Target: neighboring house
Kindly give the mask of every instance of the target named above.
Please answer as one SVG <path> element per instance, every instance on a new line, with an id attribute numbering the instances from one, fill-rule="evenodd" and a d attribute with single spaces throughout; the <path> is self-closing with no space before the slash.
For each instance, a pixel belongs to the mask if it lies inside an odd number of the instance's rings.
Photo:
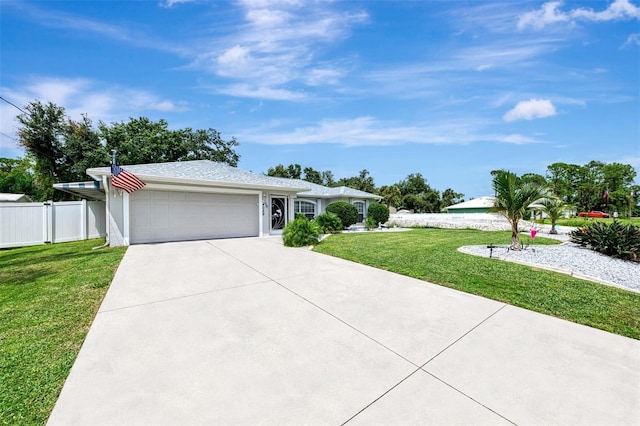
<path id="1" fill-rule="evenodd" d="M 91 168 L 86 171 L 97 182 L 58 184 L 54 188 L 80 194 L 85 197 L 94 198 L 106 195 L 109 241 L 111 246 L 172 241 L 258 236 L 279 234 L 289 220 L 293 219 L 296 211 L 312 217 L 324 212 L 327 204 L 336 200 L 345 200 L 357 206 L 362 221 L 366 216 L 368 205 L 382 198 L 376 195 L 343 187 L 329 188 L 300 180 L 272 177 L 254 173 L 207 160 L 122 166 L 126 171 L 132 173 L 145 182 L 146 186 L 130 194 L 111 186 L 111 167 Z"/>
<path id="2" fill-rule="evenodd" d="M 492 196 L 484 196 L 454 205 L 446 207 L 445 210 L 449 213 L 487 213 L 490 208 L 493 207 L 496 198 Z M 538 203 L 533 203 L 528 206 L 528 208 L 531 212 L 531 219 L 548 217 L 542 212 L 543 206 Z M 575 216 L 575 210 L 569 210 L 563 215 L 568 218 L 573 213 Z"/>
<path id="3" fill-rule="evenodd" d="M 32 201 L 27 195 L 23 194 L 1 193 L 0 194 L 0 202 L 5 203 L 5 202 L 20 203 L 29 203 Z"/>
<path id="4" fill-rule="evenodd" d="M 491 196 L 484 196 L 467 201 L 457 204 L 449 206 L 443 209 L 448 213 L 487 213 L 490 208 L 494 205 L 495 197 Z"/>

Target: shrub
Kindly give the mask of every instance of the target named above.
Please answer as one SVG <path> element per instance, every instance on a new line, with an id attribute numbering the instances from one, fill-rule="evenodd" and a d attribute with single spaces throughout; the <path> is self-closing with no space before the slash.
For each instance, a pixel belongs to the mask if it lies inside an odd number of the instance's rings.
<path id="1" fill-rule="evenodd" d="M 318 225 L 315 221 L 310 221 L 306 219 L 296 219 L 287 223 L 283 231 L 283 242 L 285 246 L 292 247 L 301 247 L 315 244 L 318 242 L 320 235 L 320 229 Z"/>
<path id="2" fill-rule="evenodd" d="M 303 219 L 307 220 L 308 219 L 305 214 L 298 212 L 296 212 L 295 215 L 294 219 Z"/>
<path id="3" fill-rule="evenodd" d="M 379 223 L 385 224 L 389 219 L 389 210 L 387 206 L 383 204 L 376 203 L 370 205 L 367 210 L 367 214 L 368 218 L 372 217 L 375 222 L 375 224 L 377 227 Z"/>
<path id="4" fill-rule="evenodd" d="M 358 213 L 357 208 L 353 205 L 347 202 L 343 201 L 338 201 L 330 203 L 326 208 L 326 211 L 335 214 L 341 220 L 343 229 L 357 223 L 358 218 Z"/>
<path id="5" fill-rule="evenodd" d="M 342 228 L 342 221 L 333 213 L 328 212 L 317 216 L 314 220 L 318 225 L 322 233 L 334 233 L 339 232 Z"/>
<path id="6" fill-rule="evenodd" d="M 378 227 L 378 221 L 377 223 L 373 216 L 368 216 L 365 221 L 365 228 L 368 230 L 374 229 Z"/>
<path id="7" fill-rule="evenodd" d="M 603 222 L 594 222 L 583 226 L 570 233 L 571 241 L 583 247 L 589 247 L 596 251 L 612 257 L 639 262 L 640 262 L 640 227 L 630 224 L 625 225 L 617 221 L 610 224 Z"/>

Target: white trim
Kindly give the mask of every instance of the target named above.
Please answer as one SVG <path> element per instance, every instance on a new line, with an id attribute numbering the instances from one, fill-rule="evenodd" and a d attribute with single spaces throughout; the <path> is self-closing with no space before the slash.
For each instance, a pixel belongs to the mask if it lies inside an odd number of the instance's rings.
<path id="1" fill-rule="evenodd" d="M 264 219 L 263 221 L 264 210 L 263 197 L 263 193 L 261 190 L 258 195 L 258 201 L 257 205 L 258 211 L 259 233 L 258 237 L 263 237 L 263 231 L 264 225 L 263 226 Z"/>
<path id="2" fill-rule="evenodd" d="M 257 189 L 252 190 L 246 189 L 238 189 L 214 187 L 196 186 L 187 186 L 179 185 L 161 184 L 149 183 L 141 190 L 162 190 L 166 191 L 189 192 L 211 193 L 252 194 L 261 194 L 262 192 Z"/>
<path id="3" fill-rule="evenodd" d="M 129 247 L 130 233 L 130 194 L 123 190 L 123 240 L 125 245 Z"/>

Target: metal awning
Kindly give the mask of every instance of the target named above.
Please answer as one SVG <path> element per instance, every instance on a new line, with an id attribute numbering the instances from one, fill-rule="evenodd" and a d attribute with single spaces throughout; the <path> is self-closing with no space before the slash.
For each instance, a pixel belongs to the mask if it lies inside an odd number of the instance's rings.
<path id="1" fill-rule="evenodd" d="M 59 183 L 52 185 L 55 189 L 76 195 L 78 195 L 83 198 L 94 200 L 98 200 L 105 201 L 105 192 L 100 181 L 89 181 L 87 182 Z"/>

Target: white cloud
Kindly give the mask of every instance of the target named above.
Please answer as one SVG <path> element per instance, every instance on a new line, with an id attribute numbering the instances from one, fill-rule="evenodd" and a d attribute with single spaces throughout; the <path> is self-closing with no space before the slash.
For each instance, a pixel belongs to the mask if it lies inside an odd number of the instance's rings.
<path id="1" fill-rule="evenodd" d="M 343 72 L 337 69 L 331 68 L 315 68 L 308 71 L 306 78 L 306 84 L 310 86 L 333 85 L 338 83 L 341 76 L 342 76 Z"/>
<path id="2" fill-rule="evenodd" d="M 218 89 L 220 93 L 236 94 L 243 97 L 255 96 L 262 98 L 266 92 L 270 99 L 288 100 L 301 98 L 289 87 L 297 85 L 315 86 L 338 83 L 343 73 L 334 63 L 318 63 L 314 52 L 320 45 L 329 45 L 348 36 L 351 27 L 367 19 L 366 13 L 353 13 L 333 9 L 331 2 L 271 1 L 262 0 L 258 1 L 241 1 L 237 4 L 243 8 L 244 23 L 223 39 L 217 39 L 192 62 L 192 67 L 202 68 L 231 81 L 226 88 Z"/>
<path id="3" fill-rule="evenodd" d="M 540 143 L 536 139 L 526 136 L 518 134 L 511 134 L 509 135 L 501 136 L 497 136 L 496 139 L 501 142 L 513 144 L 517 145 L 521 145 L 535 143 Z"/>
<path id="4" fill-rule="evenodd" d="M 216 90 L 218 93 L 236 97 L 253 98 L 264 100 L 295 101 L 303 100 L 307 97 L 306 93 L 270 87 L 260 86 L 255 87 L 247 84 L 233 84 Z"/>
<path id="5" fill-rule="evenodd" d="M 640 33 L 637 33 L 629 35 L 626 41 L 623 45 L 622 48 L 624 48 L 628 46 L 636 46 L 640 47 Z"/>
<path id="6" fill-rule="evenodd" d="M 364 116 L 351 119 L 327 119 L 307 126 L 297 127 L 292 130 L 277 131 L 278 127 L 287 125 L 289 123 L 278 123 L 274 126 L 234 132 L 237 138 L 246 142 L 271 145 L 337 144 L 349 147 L 403 145 L 408 143 L 429 144 L 457 144 L 464 145 L 479 142 L 499 142 L 515 144 L 540 143 L 536 140 L 522 135 L 512 135 L 489 134 L 484 132 L 485 122 L 467 119 L 444 121 L 434 124 L 405 125 L 400 123 L 381 120 L 368 116 Z"/>
<path id="7" fill-rule="evenodd" d="M 580 20 L 597 22 L 636 19 L 640 19 L 640 7 L 635 6 L 628 0 L 614 0 L 607 8 L 601 11 L 594 11 L 593 9 L 581 8 L 572 9 L 566 12 L 561 10 L 562 2 L 558 1 L 554 1 L 545 3 L 537 10 L 528 12 L 520 16 L 517 26 L 519 30 L 523 30 L 529 27 L 539 30 L 546 26 L 564 22 L 573 23 Z"/>
<path id="8" fill-rule="evenodd" d="M 146 115 L 153 112 L 183 112 L 189 109 L 186 102 L 178 102 L 163 98 L 153 93 L 143 90 L 112 85 L 93 80 L 82 78 L 61 78 L 46 76 L 33 76 L 22 86 L 11 89 L 2 87 L 3 96 L 21 108 L 31 101 L 38 100 L 43 103 L 52 102 L 59 106 L 64 107 L 68 117 L 78 120 L 83 113 L 96 122 L 100 120 L 107 122 L 125 120 L 130 116 Z M 0 131 L 14 136 L 17 125 L 15 118 L 21 112 L 11 106 L 10 110 L 3 107 L 0 123 Z"/>
<path id="9" fill-rule="evenodd" d="M 572 18 L 583 19 L 593 21 L 607 21 L 633 19 L 640 19 L 640 8 L 634 5 L 627 0 L 616 0 L 609 5 L 607 9 L 599 12 L 593 11 L 593 9 L 587 9 L 581 8 L 575 9 L 570 12 Z"/>
<path id="10" fill-rule="evenodd" d="M 160 6 L 167 8 L 170 8 L 178 4 L 190 3 L 198 0 L 165 0 L 160 2 Z"/>
<path id="11" fill-rule="evenodd" d="M 23 16 L 30 19 L 40 25 L 51 28 L 59 28 L 65 30 L 72 31 L 75 36 L 79 33 L 93 33 L 114 40 L 136 46 L 185 55 L 189 53 L 191 47 L 186 44 L 163 41 L 153 37 L 138 29 L 131 29 L 123 26 L 106 23 L 74 14 L 62 12 L 47 8 L 42 8 L 28 2 L 3 2 L 3 6 L 14 8 L 20 11 Z"/>
<path id="12" fill-rule="evenodd" d="M 554 106 L 550 100 L 536 99 L 531 99 L 527 101 L 520 101 L 515 107 L 504 114 L 503 119 L 504 121 L 509 122 L 519 120 L 530 120 L 538 118 L 542 118 L 556 115 L 556 111 Z"/>
<path id="13" fill-rule="evenodd" d="M 562 2 L 548 2 L 543 4 L 539 10 L 529 12 L 522 15 L 518 21 L 517 27 L 521 30 L 530 26 L 536 29 L 540 29 L 547 25 L 556 23 L 569 21 L 569 17 L 564 13 L 558 10 Z"/>

